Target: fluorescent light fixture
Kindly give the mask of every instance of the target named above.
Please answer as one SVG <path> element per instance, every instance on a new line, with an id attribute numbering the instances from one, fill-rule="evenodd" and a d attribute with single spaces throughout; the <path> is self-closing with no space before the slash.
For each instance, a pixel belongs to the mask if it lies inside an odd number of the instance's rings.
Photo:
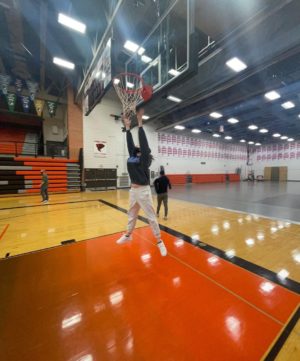
<path id="1" fill-rule="evenodd" d="M 293 142 L 294 140 L 294 138 L 288 138 L 287 141 L 289 142 Z"/>
<path id="2" fill-rule="evenodd" d="M 248 144 L 253 145 L 255 143 L 253 141 L 249 141 Z"/>
<path id="3" fill-rule="evenodd" d="M 268 99 L 272 101 L 280 98 L 281 97 L 279 93 L 275 91 L 270 91 L 266 93 L 265 94 L 264 96 Z"/>
<path id="4" fill-rule="evenodd" d="M 232 58 L 226 62 L 226 65 L 236 72 L 239 72 L 247 68 L 247 65 L 239 59 L 237 57 L 233 57 L 235 58 Z"/>
<path id="5" fill-rule="evenodd" d="M 60 13 L 58 15 L 58 22 L 63 25 L 81 33 L 85 33 L 86 29 L 86 25 L 64 14 Z"/>
<path id="6" fill-rule="evenodd" d="M 183 100 L 179 98 L 172 95 L 170 95 L 166 98 L 169 100 L 174 101 L 172 102 L 177 102 L 178 103 L 182 101 Z"/>
<path id="7" fill-rule="evenodd" d="M 261 143 L 258 142 L 254 144 L 257 146 L 261 146 Z"/>
<path id="8" fill-rule="evenodd" d="M 295 107 L 295 104 L 293 102 L 289 101 L 286 102 L 281 104 L 281 106 L 285 109 L 290 109 Z"/>
<path id="9" fill-rule="evenodd" d="M 95 76 L 97 78 L 99 78 L 100 74 L 100 71 L 98 71 Z"/>
<path id="10" fill-rule="evenodd" d="M 142 47 L 141 46 L 138 50 L 138 55 L 142 55 L 145 51 L 146 50 Z"/>
<path id="11" fill-rule="evenodd" d="M 195 134 L 201 133 L 201 130 L 197 129 L 192 129 L 192 133 L 197 133 Z"/>
<path id="12" fill-rule="evenodd" d="M 114 78 L 113 83 L 117 85 L 118 84 L 120 83 L 120 79 L 116 78 Z"/>
<path id="13" fill-rule="evenodd" d="M 141 59 L 144 63 L 148 63 L 152 61 L 152 58 L 149 57 L 145 55 L 143 55 L 142 54 Z"/>
<path id="14" fill-rule="evenodd" d="M 278 138 L 276 137 L 281 137 L 281 134 L 279 133 L 275 133 L 274 132 L 273 137 Z"/>
<path id="15" fill-rule="evenodd" d="M 167 72 L 171 75 L 173 76 L 177 76 L 181 73 L 180 72 L 174 69 L 171 69 Z"/>
<path id="16" fill-rule="evenodd" d="M 216 133 L 215 132 L 212 136 L 216 138 L 222 137 L 221 136 L 221 135 Z"/>
<path id="17" fill-rule="evenodd" d="M 285 140 L 289 138 L 286 136 L 281 136 L 280 139 Z"/>
<path id="18" fill-rule="evenodd" d="M 134 86 L 134 84 L 130 82 L 126 82 L 126 86 L 129 88 L 133 88 Z"/>
<path id="19" fill-rule="evenodd" d="M 298 118 L 300 118 L 300 114 L 298 114 Z"/>
<path id="20" fill-rule="evenodd" d="M 175 129 L 180 130 L 184 130 L 185 128 L 185 127 L 181 125 L 178 125 L 174 126 Z"/>
<path id="21" fill-rule="evenodd" d="M 225 136 L 225 139 L 228 140 L 232 140 L 232 137 L 230 136 Z"/>
<path id="22" fill-rule="evenodd" d="M 241 143 L 245 143 L 247 141 L 245 139 L 241 139 L 240 141 Z"/>
<path id="23" fill-rule="evenodd" d="M 223 115 L 221 113 L 217 112 L 213 112 L 208 115 L 211 117 L 217 119 L 222 117 Z"/>
<path id="24" fill-rule="evenodd" d="M 253 125 L 249 125 L 248 128 L 248 129 L 253 130 L 259 129 L 258 128 L 256 125 L 252 124 Z"/>
<path id="25" fill-rule="evenodd" d="M 56 57 L 53 58 L 53 63 L 62 67 L 63 67 L 73 70 L 75 68 L 75 64 L 63 59 Z"/>
<path id="26" fill-rule="evenodd" d="M 226 121 L 231 124 L 235 124 L 239 122 L 239 120 L 235 118 L 230 118 Z"/>
<path id="27" fill-rule="evenodd" d="M 261 133 L 268 133 L 269 131 L 267 129 L 263 128 L 258 131 Z"/>
<path id="28" fill-rule="evenodd" d="M 124 48 L 132 52 L 136 52 L 139 48 L 139 45 L 129 40 L 127 40 L 124 45 Z"/>
<path id="29" fill-rule="evenodd" d="M 144 114 L 142 117 L 142 119 L 147 120 L 151 117 L 149 116 Z"/>

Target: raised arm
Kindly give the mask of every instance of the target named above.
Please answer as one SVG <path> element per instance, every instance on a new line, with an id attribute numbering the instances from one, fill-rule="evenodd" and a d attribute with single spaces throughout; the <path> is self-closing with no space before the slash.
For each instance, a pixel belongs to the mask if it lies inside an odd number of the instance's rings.
<path id="1" fill-rule="evenodd" d="M 137 113 L 137 118 L 139 130 L 138 129 L 138 134 L 140 146 L 141 154 L 142 159 L 147 160 L 145 159 L 149 160 L 150 149 L 148 143 L 147 138 L 145 132 L 143 128 L 143 122 L 142 117 L 144 113 L 143 109 L 140 109 Z"/>
<path id="2" fill-rule="evenodd" d="M 130 128 L 131 122 L 129 118 L 124 118 L 123 120 L 126 130 L 126 136 L 128 151 L 130 156 L 133 156 L 134 154 L 135 147 L 132 135 L 130 131 Z"/>

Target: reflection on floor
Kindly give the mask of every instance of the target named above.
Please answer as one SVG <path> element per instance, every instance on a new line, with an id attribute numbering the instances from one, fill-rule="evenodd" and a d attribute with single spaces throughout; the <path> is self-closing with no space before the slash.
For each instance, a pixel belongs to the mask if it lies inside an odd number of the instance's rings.
<path id="1" fill-rule="evenodd" d="M 154 245 L 152 236 L 142 219 L 138 221 L 133 244 L 116 247 L 116 232 L 125 231 L 127 216 L 122 210 L 128 206 L 128 191 L 118 191 L 56 195 L 52 196 L 48 205 L 41 205 L 39 197 L 0 198 L 0 257 L 8 259 L 0 260 L 0 316 L 5 322 L 0 325 L 0 338 L 6 346 L 0 345 L 0 360 L 20 360 L 128 360 L 259 360 L 265 352 L 272 358 L 272 352 L 278 354 L 278 360 L 299 360 L 300 331 L 299 312 L 293 316 L 299 304 L 299 297 L 296 293 L 300 285 L 300 225 L 291 222 L 265 218 L 251 213 L 232 212 L 181 200 L 170 199 L 170 218 L 166 221 L 159 218 L 170 253 L 163 261 Z M 110 298 L 112 294 L 123 299 L 114 305 Z M 195 244 L 187 244 L 195 234 L 201 241 Z M 17 257 L 13 256 L 54 247 L 56 248 Z M 74 239 L 76 243 L 61 247 L 61 242 Z M 30 341 L 28 328 L 32 329 L 32 321 L 35 329 Z M 257 337 L 262 327 L 265 331 L 263 337 Z M 204 340 L 203 344 L 199 349 L 199 339 Z M 16 351 L 22 350 L 17 359 Z M 74 348 L 74 339 L 79 347 Z"/>
<path id="2" fill-rule="evenodd" d="M 299 296 L 279 286 L 261 278 L 176 238 L 165 233 L 163 235 L 170 253 L 165 259 L 161 257 L 155 245 L 155 241 L 148 226 L 135 231 L 133 241 L 121 246 L 115 244 L 118 234 L 105 236 L 20 257 L 12 258 L 0 262 L 1 311 L 2 326 L 1 333 L 3 344 L 0 350 L 0 360 L 21 360 L 155 360 L 244 360 L 255 361 L 270 353 L 272 345 L 299 303 Z"/>

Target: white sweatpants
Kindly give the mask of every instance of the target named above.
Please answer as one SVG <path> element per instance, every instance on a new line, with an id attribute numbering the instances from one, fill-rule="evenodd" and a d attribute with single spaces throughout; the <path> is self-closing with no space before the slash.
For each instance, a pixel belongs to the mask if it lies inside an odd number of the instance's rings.
<path id="1" fill-rule="evenodd" d="M 150 224 L 153 233 L 156 239 L 159 240 L 161 239 L 161 235 L 159 226 L 153 205 L 151 190 L 150 186 L 142 186 L 130 189 L 130 205 L 128 213 L 128 234 L 132 233 L 135 227 L 139 211 L 141 207 L 143 210 Z"/>

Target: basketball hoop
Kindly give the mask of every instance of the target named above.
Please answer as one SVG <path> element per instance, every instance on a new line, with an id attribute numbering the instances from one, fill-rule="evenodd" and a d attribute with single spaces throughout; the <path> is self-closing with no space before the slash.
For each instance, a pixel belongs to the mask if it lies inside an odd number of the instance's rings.
<path id="1" fill-rule="evenodd" d="M 136 107 L 139 101 L 143 100 L 148 101 L 152 96 L 153 91 L 151 85 L 145 85 L 143 79 L 139 75 L 132 73 L 122 73 L 113 78 L 113 84 L 118 96 L 122 103 L 124 116 L 129 117 L 136 113 Z"/>

